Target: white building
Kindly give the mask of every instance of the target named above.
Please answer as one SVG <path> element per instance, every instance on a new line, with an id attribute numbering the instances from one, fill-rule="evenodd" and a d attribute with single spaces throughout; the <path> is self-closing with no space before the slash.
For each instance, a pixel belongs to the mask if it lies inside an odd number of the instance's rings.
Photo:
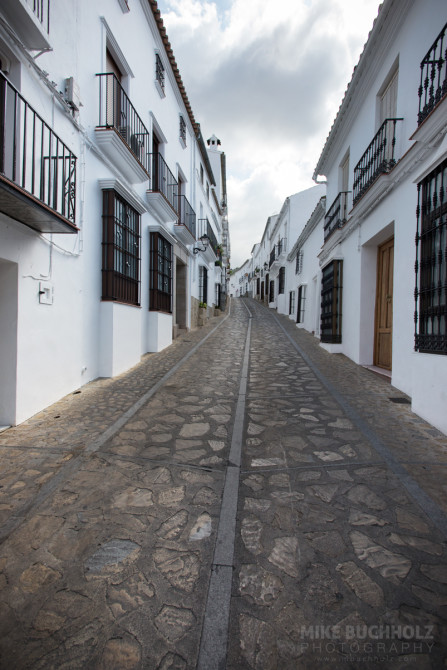
<path id="1" fill-rule="evenodd" d="M 299 328 L 303 328 L 319 337 L 320 331 L 321 272 L 319 264 L 319 256 L 324 240 L 324 219 L 326 211 L 326 198 L 322 195 L 287 257 L 286 270 L 286 294 L 289 318 L 294 320 Z"/>
<path id="2" fill-rule="evenodd" d="M 290 249 L 301 232 L 320 199 L 325 193 L 325 186 L 318 185 L 297 193 L 286 198 L 279 214 L 270 230 L 269 283 L 269 305 L 276 308 L 281 314 L 290 314 L 290 291 L 296 289 L 293 284 L 286 285 L 286 260 Z"/>
<path id="3" fill-rule="evenodd" d="M 210 311 L 225 291 L 225 266 L 229 253 L 224 154 L 219 150 L 220 161 L 211 167 L 216 147 L 206 148 L 191 107 L 155 0 L 98 0 L 88 3 L 4 0 L 0 8 L 0 88 L 1 94 L 0 217 L 0 425 L 16 424 L 94 378 L 119 374 L 138 362 L 142 354 L 169 346 L 178 330 L 197 326 L 199 301 L 208 303 Z"/>
<path id="4" fill-rule="evenodd" d="M 393 385 L 411 396 L 413 411 L 447 433 L 447 262 L 446 243 L 447 237 L 445 188 L 447 181 L 447 79 L 445 56 L 447 9 L 446 0 L 384 0 L 315 169 L 314 178 L 327 177 L 327 210 L 324 231 L 324 245 L 319 258 L 322 271 L 322 301 L 321 340 L 327 351 L 343 353 L 359 364 L 376 366 L 390 374 Z"/>

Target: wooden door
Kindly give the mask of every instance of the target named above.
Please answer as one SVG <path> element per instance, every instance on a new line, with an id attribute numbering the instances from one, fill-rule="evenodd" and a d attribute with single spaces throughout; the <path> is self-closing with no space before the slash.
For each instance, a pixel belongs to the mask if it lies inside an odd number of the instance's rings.
<path id="1" fill-rule="evenodd" d="M 377 273 L 376 307 L 375 322 L 375 339 L 374 362 L 376 366 L 391 370 L 392 362 L 392 335 L 393 313 L 393 279 L 394 257 L 394 238 L 392 238 L 378 248 Z"/>

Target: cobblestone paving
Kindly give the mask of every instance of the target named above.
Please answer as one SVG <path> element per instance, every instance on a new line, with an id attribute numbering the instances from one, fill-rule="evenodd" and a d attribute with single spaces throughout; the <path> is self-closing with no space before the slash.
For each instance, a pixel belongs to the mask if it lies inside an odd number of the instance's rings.
<path id="1" fill-rule="evenodd" d="M 163 353 L 147 356 L 141 364 L 115 380 L 98 380 L 0 437 L 0 669 L 14 670 L 192 670 L 197 665 L 203 621 L 208 615 L 206 602 L 236 408 L 249 312 L 253 314 L 236 540 L 226 667 L 230 670 L 294 670 L 320 668 L 446 668 L 447 569 L 445 536 L 409 493 L 397 471 L 390 468 L 361 429 L 291 344 L 291 337 L 438 506 L 447 514 L 447 438 L 412 414 L 408 406 L 391 403 L 390 397 L 405 398 L 386 382 L 341 356 L 328 356 L 312 336 L 253 301 L 234 300 L 230 317 L 183 336 Z M 157 383 L 157 391 L 143 402 L 138 402 Z M 192 354 L 194 348 L 209 333 L 209 338 Z"/>
<path id="2" fill-rule="evenodd" d="M 365 438 L 287 340 L 271 313 L 250 300 L 253 322 L 246 433 L 238 518 L 237 563 L 233 591 L 228 668 L 234 670 L 275 668 L 295 670 L 314 668 L 445 668 L 446 651 L 447 571 L 445 537 L 438 531 Z M 279 322 L 306 351 L 327 377 L 372 424 L 404 463 L 408 461 L 408 471 L 419 476 L 430 463 L 445 475 L 447 440 L 405 408 L 391 404 L 389 397 L 403 396 L 388 384 L 339 356 L 331 356 L 316 346 L 313 338 L 284 317 Z M 440 505 L 445 497 L 445 479 L 438 478 L 432 492 Z M 426 485 L 428 480 L 421 476 L 419 482 Z"/>

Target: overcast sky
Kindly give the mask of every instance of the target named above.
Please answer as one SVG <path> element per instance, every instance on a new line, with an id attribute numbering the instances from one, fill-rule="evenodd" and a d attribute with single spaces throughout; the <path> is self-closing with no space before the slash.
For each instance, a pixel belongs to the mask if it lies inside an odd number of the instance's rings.
<path id="1" fill-rule="evenodd" d="M 227 158 L 228 204 L 231 247 L 231 267 L 236 268 L 248 258 L 253 244 L 260 240 L 268 216 L 279 212 L 285 197 L 314 185 L 312 175 L 326 138 L 378 11 L 379 0 L 157 0 L 196 120 L 200 123 L 205 140 L 213 134 L 220 139 Z"/>

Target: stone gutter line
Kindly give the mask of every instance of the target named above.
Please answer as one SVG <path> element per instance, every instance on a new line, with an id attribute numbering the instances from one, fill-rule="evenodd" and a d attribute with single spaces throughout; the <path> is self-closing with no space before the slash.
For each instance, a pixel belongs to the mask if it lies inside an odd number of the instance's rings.
<path id="1" fill-rule="evenodd" d="M 389 449 L 377 434 L 359 414 L 348 401 L 323 374 L 312 360 L 301 348 L 281 323 L 276 314 L 270 314 L 289 340 L 295 349 L 319 380 L 340 406 L 346 415 L 369 442 L 374 450 L 379 454 L 389 469 L 399 480 L 411 497 L 419 506 L 431 522 L 435 525 L 445 538 L 447 538 L 447 517 L 432 498 L 425 492 L 407 471 L 403 465 L 397 460 Z"/>
<path id="2" fill-rule="evenodd" d="M 241 456 L 244 426 L 251 337 L 252 313 L 243 301 L 248 313 L 248 325 L 240 379 L 240 383 L 228 463 L 223 491 L 222 502 L 206 606 L 204 615 L 197 670 L 221 670 L 226 667 L 226 662 L 233 574 L 233 562 L 235 542 Z"/>
<path id="3" fill-rule="evenodd" d="M 64 482 L 79 470 L 86 455 L 90 455 L 96 452 L 124 426 L 168 380 L 222 325 L 231 316 L 231 303 L 227 315 L 171 368 L 165 373 L 161 379 L 157 382 L 129 408 L 108 428 L 103 432 L 101 436 L 89 444 L 69 461 L 63 465 L 51 479 L 43 485 L 37 494 L 12 514 L 9 518 L 0 528 L 0 545 L 24 522 L 31 509 L 40 505 Z"/>

